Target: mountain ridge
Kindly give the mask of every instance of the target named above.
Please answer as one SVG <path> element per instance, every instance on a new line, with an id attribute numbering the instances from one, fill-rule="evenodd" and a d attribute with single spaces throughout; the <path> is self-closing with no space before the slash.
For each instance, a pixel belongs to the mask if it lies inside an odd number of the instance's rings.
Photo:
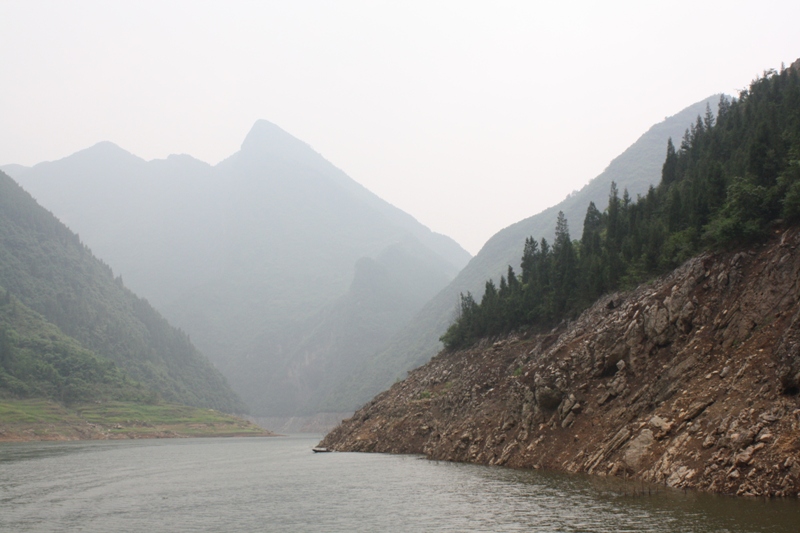
<path id="1" fill-rule="evenodd" d="M 64 159 L 18 172 L 17 179 L 72 228 L 124 277 L 126 283 L 145 296 L 174 323 L 182 328 L 228 377 L 259 415 L 295 415 L 284 399 L 299 396 L 303 405 L 321 402 L 304 384 L 311 376 L 291 359 L 302 361 L 310 337 L 350 345 L 331 349 L 342 355 L 362 352 L 354 336 L 322 334 L 307 322 L 315 317 L 332 327 L 335 321 L 322 318 L 350 289 L 356 277 L 355 264 L 365 258 L 377 259 L 406 242 L 402 261 L 409 270 L 405 275 L 393 274 L 386 280 L 407 288 L 408 301 L 419 306 L 455 276 L 471 256 L 453 240 L 436 233 L 360 185 L 306 144 L 271 122 L 260 120 L 247 132 L 241 149 L 213 167 L 184 155 L 146 162 L 110 145 L 100 145 Z M 395 320 L 408 314 L 406 303 L 396 312 L 374 312 L 373 317 Z M 391 310 L 390 292 L 374 286 L 367 287 L 382 298 L 381 310 Z M 347 391 L 335 395 L 354 409 L 361 400 L 346 400 Z M 394 323 L 376 328 L 390 336 L 399 326 Z M 354 320 L 341 322 L 354 331 L 361 329 Z M 103 155 L 94 167 L 92 153 Z M 411 249 L 426 249 L 429 253 L 418 254 Z M 318 348 L 308 348 L 308 353 L 319 354 Z M 114 169 L 113 157 L 123 164 Z M 409 286 L 406 276 L 417 281 Z"/>

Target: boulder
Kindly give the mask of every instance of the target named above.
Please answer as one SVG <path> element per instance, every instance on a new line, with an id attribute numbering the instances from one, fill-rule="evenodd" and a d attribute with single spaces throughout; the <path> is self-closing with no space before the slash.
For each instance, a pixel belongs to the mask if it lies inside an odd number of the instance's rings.
<path id="1" fill-rule="evenodd" d="M 624 462 L 631 470 L 636 471 L 639 467 L 644 456 L 655 441 L 653 432 L 649 429 L 645 428 L 633 439 L 629 442 L 624 452 L 623 457 Z"/>

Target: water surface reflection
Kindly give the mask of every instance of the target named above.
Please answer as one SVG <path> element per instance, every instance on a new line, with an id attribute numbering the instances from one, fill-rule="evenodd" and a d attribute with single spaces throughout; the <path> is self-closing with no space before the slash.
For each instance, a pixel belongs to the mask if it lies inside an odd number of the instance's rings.
<path id="1" fill-rule="evenodd" d="M 797 532 L 800 521 L 800 506 L 797 501 L 746 500 L 660 489 L 649 496 L 632 496 L 642 487 L 612 479 L 429 461 L 419 457 L 339 453 L 313 454 L 310 450 L 320 436 L 298 436 L 283 438 L 210 439 L 61 443 L 0 444 L 0 531 L 292 531 L 392 531 L 677 532 Z"/>

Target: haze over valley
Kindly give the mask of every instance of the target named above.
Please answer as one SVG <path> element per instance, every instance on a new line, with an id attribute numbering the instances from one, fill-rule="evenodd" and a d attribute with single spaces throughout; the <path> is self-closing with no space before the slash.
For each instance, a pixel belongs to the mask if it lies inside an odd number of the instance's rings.
<path id="1" fill-rule="evenodd" d="M 336 1 L 198 3 L 179 0 L 0 1 L 0 117 L 0 531 L 553 531 L 796 531 L 800 485 L 800 66 L 796 38 L 800 3 L 769 0 L 745 8 L 722 2 L 499 3 Z"/>
<path id="2" fill-rule="evenodd" d="M 592 200 L 603 209 L 611 181 L 636 196 L 659 182 L 664 146 L 670 137 L 678 138 L 708 106 L 717 106 L 719 94 L 693 105 L 652 128 L 580 192 L 540 214 L 501 231 L 474 260 L 455 241 L 431 231 L 359 185 L 304 143 L 266 120 L 257 121 L 236 153 L 213 167 L 188 156 L 171 156 L 164 160 L 145 161 L 106 141 L 61 160 L 28 167 L 6 167 L 9 172 L 44 205 L 80 234 L 84 241 L 113 266 L 124 281 L 182 328 L 223 373 L 257 417 L 281 417 L 350 412 L 440 350 L 439 339 L 451 321 L 459 292 L 470 291 L 480 297 L 483 279 L 501 274 L 507 265 L 518 266 L 525 236 L 552 238 L 554 213 L 563 209 L 571 219 L 580 221 L 585 204 Z"/>
<path id="3" fill-rule="evenodd" d="M 164 312 L 172 322 L 184 329 L 227 377 L 256 415 L 271 416 L 352 410 L 369 398 L 340 390 L 342 383 L 429 299 L 453 279 L 471 256 L 451 239 L 433 232 L 363 188 L 303 143 L 267 121 L 258 121 L 244 140 L 240 151 L 213 167 L 183 155 L 147 162 L 110 143 L 101 143 L 62 160 L 24 169 L 8 169 L 46 206 L 82 235 L 83 240 L 114 266 L 127 284 Z"/>

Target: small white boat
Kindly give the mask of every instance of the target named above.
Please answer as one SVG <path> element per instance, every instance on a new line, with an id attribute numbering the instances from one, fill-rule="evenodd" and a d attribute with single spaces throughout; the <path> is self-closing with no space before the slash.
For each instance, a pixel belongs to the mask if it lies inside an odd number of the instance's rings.
<path id="1" fill-rule="evenodd" d="M 332 451 L 327 448 L 323 447 L 314 447 L 312 449 L 314 453 L 325 453 L 330 452 Z"/>

